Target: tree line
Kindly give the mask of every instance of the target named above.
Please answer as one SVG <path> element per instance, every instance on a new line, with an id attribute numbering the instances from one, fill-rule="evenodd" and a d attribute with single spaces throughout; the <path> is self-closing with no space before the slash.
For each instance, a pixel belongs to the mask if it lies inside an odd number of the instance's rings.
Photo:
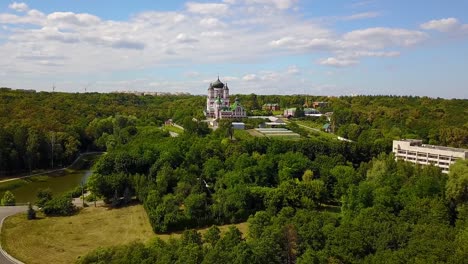
<path id="1" fill-rule="evenodd" d="M 108 94 L 88 93 L 84 94 L 39 92 L 35 93 L 4 89 L 0 88 L 0 177 L 25 173 L 29 173 L 35 170 L 66 166 L 75 159 L 80 152 L 106 149 L 105 140 L 95 141 L 96 125 L 117 138 L 112 140 L 124 140 L 125 134 L 132 131 L 119 131 L 121 119 L 104 120 L 111 122 L 104 124 L 96 124 L 98 119 L 121 115 L 138 117 L 139 122 L 157 125 L 161 125 L 166 119 L 173 118 L 179 120 L 186 116 L 202 116 L 201 110 L 197 109 L 203 103 L 203 98 L 195 96 L 139 96 L 128 94 Z"/>

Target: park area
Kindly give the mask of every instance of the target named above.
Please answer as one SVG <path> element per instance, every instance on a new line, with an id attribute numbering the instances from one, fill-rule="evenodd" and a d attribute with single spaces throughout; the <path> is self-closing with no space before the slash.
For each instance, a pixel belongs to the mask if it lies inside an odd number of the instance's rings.
<path id="1" fill-rule="evenodd" d="M 67 217 L 45 217 L 41 215 L 35 220 L 27 220 L 25 213 L 15 215 L 6 219 L 3 225 L 1 241 L 2 247 L 10 254 L 24 263 L 55 263 L 74 263 L 78 258 L 99 247 L 106 247 L 127 244 L 134 241 L 146 242 L 156 237 L 166 240 L 172 237 L 177 239 L 182 232 L 167 234 L 157 234 L 153 232 L 146 213 L 142 205 L 135 205 L 118 209 L 109 209 L 105 207 L 88 207 L 83 209 L 75 215 Z M 235 226 L 245 235 L 247 231 L 247 223 L 242 223 Z M 220 226 L 221 232 L 226 231 L 229 226 Z M 203 234 L 208 228 L 197 230 Z"/>

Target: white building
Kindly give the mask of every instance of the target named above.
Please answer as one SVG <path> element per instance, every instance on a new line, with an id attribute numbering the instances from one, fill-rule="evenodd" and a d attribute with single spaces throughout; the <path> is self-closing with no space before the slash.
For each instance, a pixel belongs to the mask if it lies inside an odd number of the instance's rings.
<path id="1" fill-rule="evenodd" d="M 448 173 L 450 165 L 454 163 L 458 159 L 468 159 L 468 150 L 464 149 L 447 147 L 422 144 L 422 140 L 410 139 L 405 139 L 403 140 L 393 140 L 393 152 L 397 160 L 403 160 L 418 164 L 427 165 L 432 164 L 441 168 L 443 173 Z"/>
<path id="2" fill-rule="evenodd" d="M 208 90 L 206 109 L 204 110 L 205 116 L 217 119 L 228 118 L 245 118 L 247 115 L 245 109 L 241 105 L 237 97 L 232 105 L 230 102 L 229 90 L 228 85 L 221 82 L 218 78 L 214 83 L 210 83 Z"/>

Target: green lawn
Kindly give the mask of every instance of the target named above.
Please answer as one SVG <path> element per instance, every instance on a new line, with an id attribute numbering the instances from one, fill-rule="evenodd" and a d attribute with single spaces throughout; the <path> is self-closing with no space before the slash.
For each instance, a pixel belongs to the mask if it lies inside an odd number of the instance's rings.
<path id="1" fill-rule="evenodd" d="M 304 125 L 300 127 L 309 130 L 309 136 L 318 137 L 320 138 L 321 137 L 325 139 L 333 140 L 337 140 L 337 136 L 333 134 L 325 132 L 322 129 L 323 124 L 316 123 L 311 121 L 306 121 L 300 120 L 302 121 L 292 121 L 300 125 Z M 313 130 L 315 129 L 321 130 L 319 131 Z M 303 127 L 304 126 L 308 127 L 307 128 Z"/>
<path id="2" fill-rule="evenodd" d="M 238 129 L 234 130 L 234 135 L 233 135 L 235 139 L 242 140 L 248 139 L 249 138 L 253 136 L 248 132 L 251 130 L 236 130 Z"/>
<path id="3" fill-rule="evenodd" d="M 184 130 L 181 129 L 177 127 L 169 125 L 165 125 L 164 127 L 163 125 L 163 130 L 174 132 L 180 134 L 184 133 Z"/>
<path id="4" fill-rule="evenodd" d="M 303 120 L 296 120 L 298 121 L 293 121 L 296 122 L 298 124 L 304 125 L 311 128 L 322 129 L 322 128 L 324 124 L 311 121 Z"/>
<path id="5" fill-rule="evenodd" d="M 35 220 L 27 220 L 24 213 L 13 216 L 6 219 L 3 226 L 1 239 L 2 247 L 14 257 L 26 263 L 55 263 L 74 263 L 78 258 L 99 247 L 105 247 L 124 244 L 134 241 L 140 241 L 145 242 L 157 236 L 166 241 L 171 237 L 178 238 L 182 232 L 171 234 L 157 235 L 153 233 L 146 213 L 142 205 L 137 205 L 118 209 L 110 210 L 104 207 L 87 207 L 74 216 L 66 217 L 45 217 Z M 241 232 L 247 234 L 247 223 L 236 224 Z M 219 227 L 222 231 L 226 231 L 229 225 Z M 198 230 L 203 234 L 208 228 Z"/>

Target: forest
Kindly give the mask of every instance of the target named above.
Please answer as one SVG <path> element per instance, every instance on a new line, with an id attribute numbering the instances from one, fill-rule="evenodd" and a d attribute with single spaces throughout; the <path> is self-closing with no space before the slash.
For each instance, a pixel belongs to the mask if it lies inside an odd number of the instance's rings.
<path id="1" fill-rule="evenodd" d="M 159 126 L 169 118 L 181 123 L 186 119 L 196 118 L 202 120 L 205 97 L 201 96 L 138 96 L 130 94 L 68 93 L 30 92 L 0 88 L 0 177 L 30 173 L 35 170 L 43 170 L 67 165 L 81 152 L 96 150 L 105 150 L 105 142 L 95 143 L 95 133 L 100 133 L 92 127 L 102 118 L 109 118 L 106 133 L 111 134 L 114 126 L 119 126 L 118 122 L 109 123 L 120 115 L 136 117 L 137 125 L 148 124 Z M 389 150 L 393 139 L 402 138 L 416 138 L 423 139 L 425 143 L 468 148 L 468 100 L 419 97 L 375 96 L 329 97 L 294 95 L 286 96 L 249 94 L 251 95 L 237 95 L 250 114 L 256 114 L 265 103 L 278 103 L 282 108 L 302 108 L 305 102 L 320 101 L 330 102 L 327 107 L 319 110 L 326 112 L 334 112 L 332 124 L 336 134 L 358 142 L 362 145 L 378 146 Z M 118 137 L 125 137 L 124 133 L 132 131 L 126 131 Z"/>
<path id="2" fill-rule="evenodd" d="M 288 140 L 248 137 L 231 131 L 229 122 L 225 122 L 214 132 L 201 120 L 205 98 L 201 96 L 139 96 L 124 94 L 101 94 L 31 93 L 0 88 L 0 177 L 66 165 L 80 152 L 95 150 L 108 151 L 97 162 L 87 188 L 113 207 L 125 206 L 125 198 L 130 196 L 143 204 L 154 232 L 159 233 L 183 231 L 182 238 L 165 241 L 156 239 L 147 244 L 136 243 L 110 248 L 100 248 L 79 259 L 78 263 L 463 263 L 468 257 L 466 242 L 468 238 L 468 162 L 460 161 L 451 168 L 448 176 L 435 167 L 420 167 L 396 161 L 390 153 L 392 140 L 402 138 L 421 138 L 427 143 L 467 148 L 468 144 L 468 100 L 451 100 L 421 97 L 369 96 L 345 97 L 323 97 L 238 95 L 248 112 L 257 111 L 265 103 L 279 103 L 281 107 L 303 107 L 305 100 L 329 101 L 329 105 L 321 112 L 334 112 L 331 122 L 336 134 L 349 138 L 352 142 L 303 137 L 298 140 Z M 169 117 L 186 129 L 178 138 L 159 128 Z M 234 228 L 222 235 L 216 225 L 247 222 L 250 230 L 245 234 Z M 210 227 L 203 236 L 191 228 Z"/>
<path id="3" fill-rule="evenodd" d="M 199 130 L 187 131 L 184 135 L 174 138 L 152 127 L 139 127 L 138 132 L 126 143 L 115 147 L 98 161 L 88 186 L 91 191 L 99 195 L 117 208 L 125 193 L 131 192 L 144 206 L 154 231 L 160 233 L 183 231 L 182 238 L 165 241 L 156 239 L 147 244 L 137 243 L 109 248 L 100 248 L 79 259 L 77 263 L 464 263 L 468 250 L 465 241 L 468 237 L 468 161 L 460 161 L 453 165 L 448 176 L 435 167 L 421 167 L 395 160 L 393 155 L 384 153 L 375 156 L 357 143 L 333 141 L 326 142 L 309 139 L 298 141 L 286 141 L 263 138 L 250 138 L 231 141 L 222 129 L 210 134 L 198 134 Z M 243 234 L 233 227 L 222 236 L 217 225 L 244 222 L 248 222 L 248 234 Z M 191 228 L 212 226 L 203 236 Z"/>
<path id="4" fill-rule="evenodd" d="M 198 108 L 203 102 L 202 97 L 188 96 L 163 96 L 159 97 L 130 95 L 130 94 L 67 93 L 29 92 L 0 88 L 0 177 L 29 173 L 34 170 L 47 169 L 69 165 L 81 152 L 97 150 L 103 150 L 107 148 L 94 144 L 93 138 L 95 119 L 105 118 L 109 117 L 111 122 L 115 116 L 123 115 L 138 117 L 138 122 L 147 124 L 160 125 L 169 118 L 175 118 L 179 120 L 186 116 L 202 115 Z M 111 123 L 106 132 L 113 132 L 113 124 Z M 118 122 L 115 127 L 118 131 Z"/>

